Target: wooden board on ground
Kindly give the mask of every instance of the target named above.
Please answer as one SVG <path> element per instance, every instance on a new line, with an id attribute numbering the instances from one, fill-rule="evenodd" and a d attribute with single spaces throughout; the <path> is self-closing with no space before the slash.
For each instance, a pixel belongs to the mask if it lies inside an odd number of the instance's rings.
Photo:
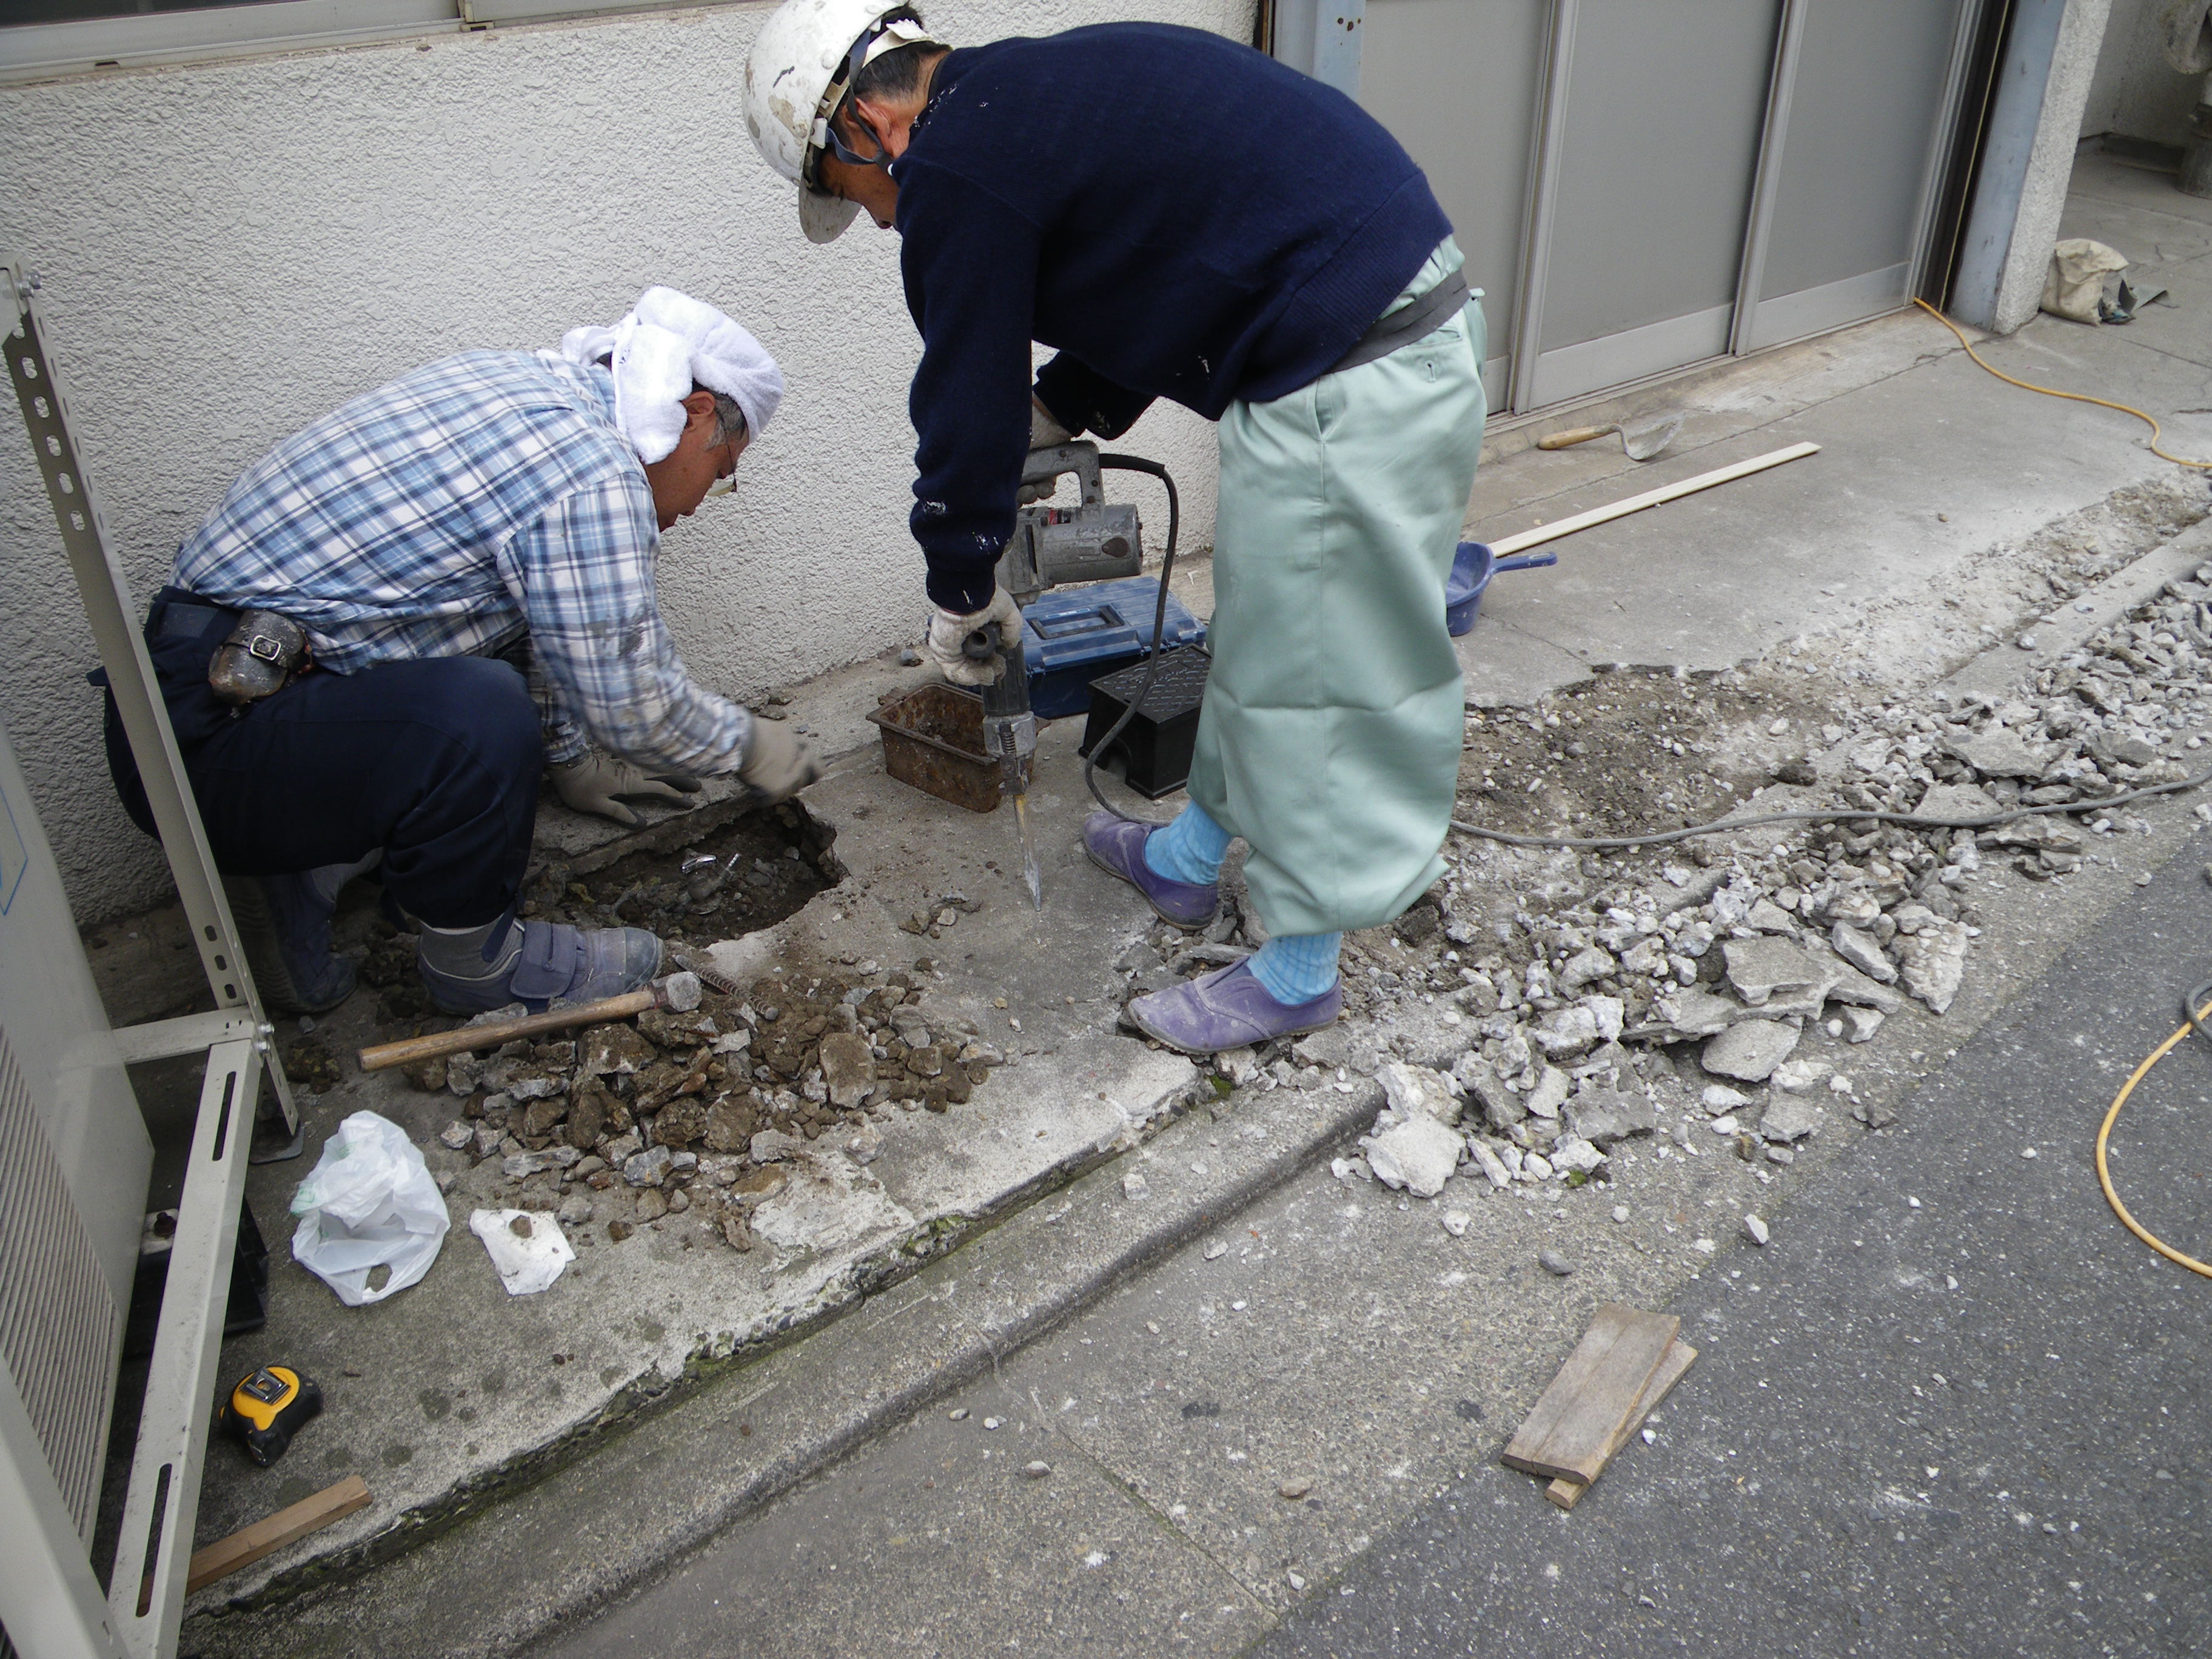
<path id="1" fill-rule="evenodd" d="M 1621 1304 L 1600 1306 L 1581 1340 L 1518 1429 L 1502 1456 L 1507 1465 L 1534 1474 L 1565 1478 L 1586 1484 L 1601 1469 L 1615 1436 L 1632 1415 L 1680 1325 L 1677 1316 L 1651 1315 Z"/>
<path id="2" fill-rule="evenodd" d="M 354 1474 L 334 1486 L 264 1518 L 244 1529 L 194 1552 L 188 1568 L 188 1595 L 258 1560 L 302 1536 L 367 1506 L 373 1499 L 362 1479 Z"/>
<path id="3" fill-rule="evenodd" d="M 1625 1420 L 1601 1463 L 1600 1472 L 1642 1426 L 1652 1411 L 1657 1407 L 1697 1356 L 1697 1350 L 1677 1339 L 1670 1344 L 1628 1419 Z M 1571 1510 L 1593 1483 L 1556 1478 L 1546 1487 L 1545 1497 L 1557 1506 Z"/>

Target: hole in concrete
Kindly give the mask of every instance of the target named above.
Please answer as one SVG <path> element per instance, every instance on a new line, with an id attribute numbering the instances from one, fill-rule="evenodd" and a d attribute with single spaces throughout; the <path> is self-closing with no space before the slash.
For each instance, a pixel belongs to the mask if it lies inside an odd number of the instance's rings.
<path id="1" fill-rule="evenodd" d="M 520 915 L 590 929 L 628 925 L 654 932 L 672 951 L 741 936 L 775 926 L 848 873 L 830 849 L 836 834 L 793 801 L 757 811 L 726 801 L 658 823 L 573 859 L 539 854 L 525 881 Z M 380 1024 L 404 1024 L 433 1013 L 414 969 L 416 936 L 398 932 L 374 908 L 377 889 L 366 882 L 349 888 L 337 928 L 341 949 L 367 945 L 360 976 L 380 993 L 375 1016 Z M 700 861 L 687 873 L 686 860 Z"/>
<path id="2" fill-rule="evenodd" d="M 526 885 L 522 915 L 588 927 L 629 926 L 644 927 L 667 939 L 715 940 L 734 938 L 773 926 L 843 878 L 847 872 L 830 850 L 835 832 L 818 823 L 800 804 L 789 802 L 715 823 L 695 823 L 694 833 L 668 845 L 626 849 L 621 842 L 578 860 L 547 860 Z M 684 821 L 675 818 L 653 828 L 656 841 Z"/>

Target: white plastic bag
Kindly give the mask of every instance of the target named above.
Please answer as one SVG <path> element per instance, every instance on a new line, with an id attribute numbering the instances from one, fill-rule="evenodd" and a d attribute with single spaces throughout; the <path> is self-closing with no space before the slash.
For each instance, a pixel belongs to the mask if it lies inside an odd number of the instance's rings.
<path id="1" fill-rule="evenodd" d="M 329 1285 L 344 1304 L 355 1306 L 377 1302 L 422 1279 L 436 1257 L 450 1224 L 447 1206 L 419 1151 L 398 1125 L 374 1112 L 360 1111 L 345 1117 L 324 1146 L 317 1164 L 295 1192 L 291 1212 L 300 1218 L 292 1244 L 295 1259 Z M 369 1274 L 380 1264 L 389 1268 L 389 1277 L 380 1289 L 368 1288 Z"/>

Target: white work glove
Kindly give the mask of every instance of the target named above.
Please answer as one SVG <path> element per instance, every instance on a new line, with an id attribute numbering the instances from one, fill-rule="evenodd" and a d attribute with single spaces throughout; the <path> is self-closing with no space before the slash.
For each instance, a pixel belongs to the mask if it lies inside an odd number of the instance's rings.
<path id="1" fill-rule="evenodd" d="M 751 735 L 738 772 L 738 779 L 769 804 L 784 800 L 820 777 L 822 769 L 809 746 L 782 722 L 771 722 L 755 717 L 751 722 Z"/>
<path id="2" fill-rule="evenodd" d="M 1058 422 L 1033 393 L 1031 400 L 1031 418 L 1029 444 L 1030 449 L 1054 447 L 1071 442 L 1075 434 Z"/>
<path id="3" fill-rule="evenodd" d="M 926 642 L 929 657 L 950 683 L 978 687 L 996 681 L 1001 659 L 996 654 L 978 662 L 965 656 L 963 647 L 968 636 L 980 629 L 989 631 L 993 646 L 1018 638 L 1023 623 L 1020 610 L 1002 589 L 995 592 L 988 605 L 973 613 L 962 616 L 940 607 L 934 609 L 928 623 Z"/>
<path id="4" fill-rule="evenodd" d="M 699 793 L 702 787 L 699 781 L 675 771 L 649 771 L 627 760 L 589 750 L 573 760 L 552 764 L 550 769 L 557 795 L 573 810 L 598 815 L 629 827 L 641 822 L 636 813 L 617 797 L 629 796 L 665 800 L 688 808 L 696 804 L 689 798 Z"/>

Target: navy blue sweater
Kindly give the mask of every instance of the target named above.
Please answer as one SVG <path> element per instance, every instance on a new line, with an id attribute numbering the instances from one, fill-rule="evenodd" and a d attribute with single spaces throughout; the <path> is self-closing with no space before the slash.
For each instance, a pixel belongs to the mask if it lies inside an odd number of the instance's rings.
<path id="1" fill-rule="evenodd" d="M 1037 395 L 1066 426 L 1116 437 L 1158 396 L 1216 419 L 1232 400 L 1273 400 L 1318 379 L 1357 341 L 1451 229 L 1419 170 L 1383 128 L 1343 94 L 1221 36 L 1171 26 L 1127 22 L 955 51 L 938 64 L 929 103 L 894 172 L 905 294 L 925 344 L 909 403 L 919 440 L 913 530 L 927 558 L 933 601 L 963 613 L 988 602 L 995 561 L 1011 533 L 1028 429 L 1031 340 L 1060 351 L 1036 377 Z"/>

